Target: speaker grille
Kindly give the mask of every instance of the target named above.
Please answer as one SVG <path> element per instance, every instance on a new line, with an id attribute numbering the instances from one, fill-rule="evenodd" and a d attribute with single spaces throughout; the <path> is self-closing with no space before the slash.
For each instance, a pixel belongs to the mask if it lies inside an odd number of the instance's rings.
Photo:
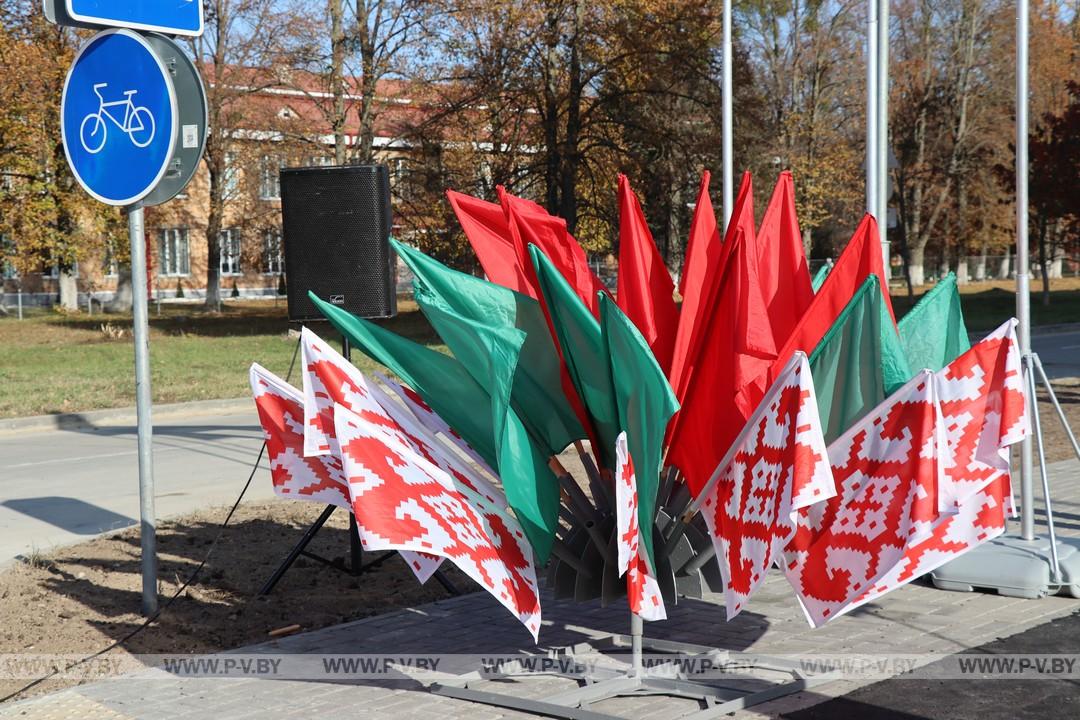
<path id="1" fill-rule="evenodd" d="M 390 317 L 396 314 L 396 256 L 388 245 L 392 222 L 388 168 L 383 165 L 357 165 L 353 166 L 286 168 L 280 172 L 284 249 L 289 319 L 298 322 L 324 319 L 306 294 L 310 291 L 358 316 L 370 318 Z"/>

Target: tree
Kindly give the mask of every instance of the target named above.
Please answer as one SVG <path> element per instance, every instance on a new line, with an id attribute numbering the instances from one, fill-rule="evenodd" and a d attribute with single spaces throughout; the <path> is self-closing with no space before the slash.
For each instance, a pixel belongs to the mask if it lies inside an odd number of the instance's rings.
<path id="1" fill-rule="evenodd" d="M 208 251 L 206 290 L 206 306 L 218 308 L 221 301 L 219 240 L 225 219 L 227 204 L 239 199 L 242 146 L 247 134 L 264 131 L 274 122 L 271 116 L 253 112 L 257 106 L 247 100 L 254 95 L 278 83 L 281 77 L 283 52 L 291 27 L 292 14 L 262 0 L 207 0 L 205 7 L 205 33 L 191 40 L 191 51 L 206 87 L 209 123 L 204 159 L 209 179 L 209 206 L 205 234 Z"/>
<path id="2" fill-rule="evenodd" d="M 75 31 L 46 23 L 37 3 L 18 1 L 0 5 L 0 65 L 14 70 L 0 74 L 0 236 L 7 238 L 2 259 L 22 275 L 55 267 L 59 270 L 60 305 L 73 309 L 77 307 L 77 287 L 74 271 L 79 261 L 104 253 L 107 244 L 118 248 L 119 211 L 94 200 L 79 187 L 67 164 L 60 133 L 60 96 L 66 74 L 81 38 Z"/>

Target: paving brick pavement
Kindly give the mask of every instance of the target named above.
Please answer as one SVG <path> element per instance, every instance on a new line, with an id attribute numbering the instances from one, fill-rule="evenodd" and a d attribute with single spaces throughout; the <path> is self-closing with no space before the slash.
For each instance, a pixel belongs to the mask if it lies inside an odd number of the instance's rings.
<path id="1" fill-rule="evenodd" d="M 832 652 L 953 654 L 1022 631 L 1080 609 L 1079 601 L 1064 597 L 1022 600 L 983 593 L 953 593 L 913 583 L 819 629 L 809 628 L 786 581 L 775 571 L 741 615 L 725 623 L 721 597 L 683 600 L 669 611 L 669 621 L 645 625 L 647 636 L 762 654 Z M 422 684 L 402 673 L 385 679 L 341 682 L 256 679 L 181 679 L 157 669 L 84 685 L 0 708 L 0 718 L 51 720 L 58 718 L 101 718 L 108 719 L 209 718 L 224 720 L 306 718 L 322 714 L 410 720 L 491 720 L 532 716 L 430 694 Z M 246 653 L 326 654 L 341 653 L 501 653 L 536 652 L 525 629 L 486 594 L 477 593 L 290 637 L 236 651 Z M 541 648 L 564 647 L 628 630 L 625 602 L 608 608 L 557 601 L 544 596 Z M 1050 465 L 1060 535 L 1080 537 L 1080 464 L 1071 461 Z M 592 709 L 635 718 L 677 718 L 698 709 L 693 701 L 656 696 L 610 699 Z M 854 690 L 859 682 L 836 681 L 745 710 L 736 717 L 774 717 Z M 577 686 L 571 681 L 549 676 L 484 685 L 525 697 L 543 698 Z"/>

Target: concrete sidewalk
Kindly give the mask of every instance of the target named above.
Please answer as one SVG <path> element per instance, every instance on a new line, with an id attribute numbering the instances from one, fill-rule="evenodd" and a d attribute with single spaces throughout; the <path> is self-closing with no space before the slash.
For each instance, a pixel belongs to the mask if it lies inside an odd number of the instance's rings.
<path id="1" fill-rule="evenodd" d="M 809 628 L 786 581 L 775 571 L 739 617 L 725 623 L 721 597 L 709 596 L 703 601 L 685 600 L 669 610 L 669 621 L 645 625 L 647 636 L 757 653 L 931 653 L 943 655 L 969 649 L 1077 611 L 1080 601 L 1063 597 L 1023 600 L 982 593 L 949 593 L 923 585 L 909 585 L 816 631 Z M 70 689 L 0 708 L 0 718 L 214 718 L 220 720 L 307 718 L 322 715 L 440 720 L 488 720 L 529 716 L 430 694 L 418 683 L 401 676 L 383 681 L 309 682 L 256 679 L 178 679 L 155 669 L 138 674 Z M 241 651 L 257 653 L 463 653 L 536 651 L 522 626 L 486 594 L 479 593 L 290 637 Z M 541 647 L 567 646 L 627 629 L 627 609 L 623 602 L 612 607 L 556 601 L 544 596 Z M 1080 464 L 1072 461 L 1051 465 L 1059 534 L 1080 537 Z M 698 709 L 696 703 L 659 696 L 611 699 L 592 709 L 633 718 L 676 718 Z M 737 717 L 772 717 L 848 693 L 865 682 L 837 681 L 738 713 Z M 494 684 L 503 692 L 540 698 L 568 689 L 568 680 L 537 676 L 528 680 Z"/>

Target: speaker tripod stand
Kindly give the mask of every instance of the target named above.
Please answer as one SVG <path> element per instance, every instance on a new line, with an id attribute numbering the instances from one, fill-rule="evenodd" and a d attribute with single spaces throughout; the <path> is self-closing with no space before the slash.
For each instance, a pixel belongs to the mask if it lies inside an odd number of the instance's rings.
<path id="1" fill-rule="evenodd" d="M 397 553 L 393 551 L 386 552 L 367 564 L 363 563 L 363 551 L 360 541 L 355 517 L 350 512 L 349 521 L 349 560 L 347 564 L 340 558 L 330 560 L 306 549 L 337 508 L 334 504 L 328 504 L 316 520 L 309 526 L 300 539 L 258 592 L 259 597 L 269 594 L 285 574 L 300 557 L 308 558 L 334 569 L 347 573 L 355 577 L 378 567 Z M 440 569 L 432 575 L 449 594 L 456 595 L 461 593 Z M 342 345 L 342 354 L 345 359 L 351 361 L 351 350 L 348 340 L 343 338 Z"/>

